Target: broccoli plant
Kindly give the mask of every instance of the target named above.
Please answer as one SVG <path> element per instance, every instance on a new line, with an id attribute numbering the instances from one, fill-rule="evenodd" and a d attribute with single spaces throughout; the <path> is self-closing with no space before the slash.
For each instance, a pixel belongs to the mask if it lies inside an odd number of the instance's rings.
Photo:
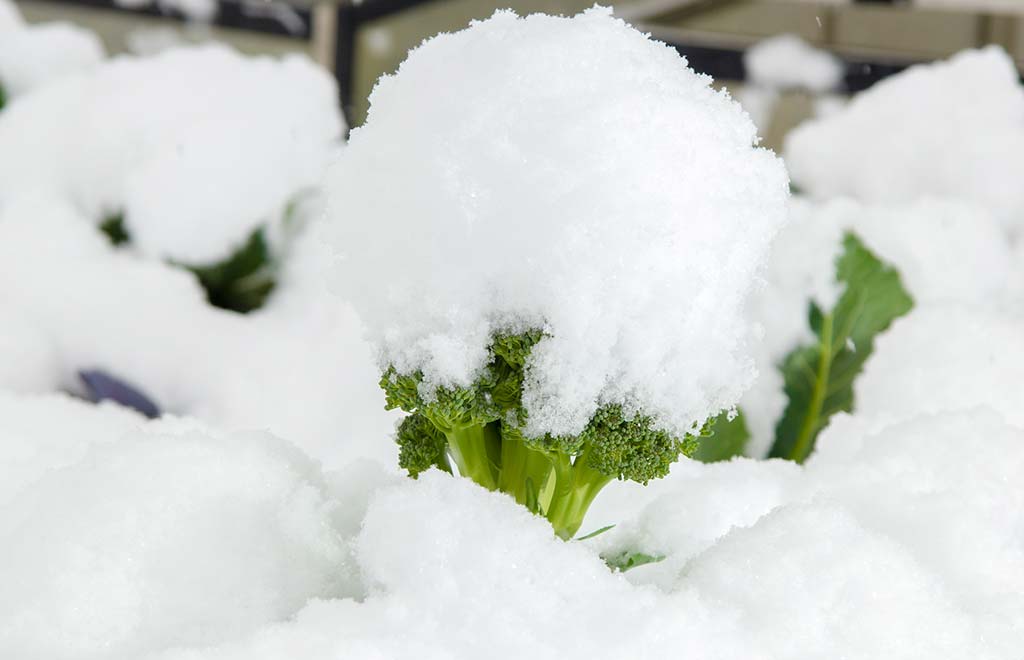
<path id="1" fill-rule="evenodd" d="M 390 366 L 380 380 L 389 409 L 399 408 L 411 414 L 402 421 L 395 438 L 400 446 L 400 465 L 414 477 L 433 466 L 452 473 L 452 468 L 486 488 L 507 493 L 531 511 L 549 519 L 557 535 L 568 540 L 576 534 L 591 503 L 604 487 L 616 479 L 646 482 L 667 475 L 671 464 L 682 455 L 691 456 L 698 447 L 695 436 L 676 437 L 657 428 L 649 416 L 627 413 L 620 404 L 601 406 L 579 435 L 530 437 L 525 431 L 527 413 L 521 401 L 528 357 L 532 348 L 544 335 L 535 329 L 524 333 L 496 335 L 490 346 L 491 361 L 469 387 L 437 388 L 425 396 L 422 372 L 402 374 Z"/>

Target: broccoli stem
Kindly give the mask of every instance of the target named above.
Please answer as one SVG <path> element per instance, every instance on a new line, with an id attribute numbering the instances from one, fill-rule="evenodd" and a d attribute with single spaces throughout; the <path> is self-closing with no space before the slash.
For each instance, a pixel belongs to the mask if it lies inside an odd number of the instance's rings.
<path id="1" fill-rule="evenodd" d="M 448 442 L 449 451 L 460 475 L 467 477 L 487 489 L 494 490 L 498 489 L 496 456 L 500 456 L 500 432 L 494 423 L 485 425 L 470 425 L 449 430 L 444 432 Z"/>
<path id="2" fill-rule="evenodd" d="M 501 442 L 501 468 L 498 481 L 498 489 L 511 495 L 519 503 L 525 506 L 534 513 L 541 511 L 541 493 L 552 470 L 552 457 L 547 453 L 530 447 L 521 440 L 506 437 Z"/>
<path id="3" fill-rule="evenodd" d="M 590 467 L 586 450 L 572 463 L 567 455 L 561 455 L 555 462 L 554 472 L 556 481 L 551 500 L 545 514 L 558 536 L 565 540 L 570 540 L 580 528 L 586 513 L 596 496 L 614 478 L 597 471 Z"/>

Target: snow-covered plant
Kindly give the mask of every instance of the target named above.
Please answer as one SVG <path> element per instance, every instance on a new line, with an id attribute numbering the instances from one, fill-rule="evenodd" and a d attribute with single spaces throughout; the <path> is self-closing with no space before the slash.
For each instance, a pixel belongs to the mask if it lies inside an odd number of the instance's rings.
<path id="1" fill-rule="evenodd" d="M 128 244 L 138 255 L 174 263 L 195 272 L 213 304 L 242 312 L 259 306 L 273 285 L 270 273 L 296 203 L 317 185 L 325 167 L 340 146 L 343 123 L 336 101 L 336 87 L 328 74 L 304 57 L 246 57 L 220 45 L 175 49 L 153 57 L 119 57 L 97 66 L 94 70 L 51 83 L 9 106 L 0 122 L 0 204 L 28 194 L 39 194 L 69 203 L 84 217 L 92 219 L 115 243 Z M 76 122 L 67 122 L 67 108 L 76 108 Z"/>
<path id="2" fill-rule="evenodd" d="M 708 420 L 732 407 L 756 375 L 747 350 L 752 328 L 742 310 L 772 238 L 784 220 L 788 187 L 781 161 L 756 145 L 755 129 L 737 104 L 690 69 L 674 50 L 648 38 L 600 8 L 569 18 L 502 12 L 459 33 L 437 36 L 413 52 L 395 75 L 381 79 L 373 93 L 367 123 L 356 131 L 330 176 L 333 241 L 339 253 L 337 286 L 355 304 L 378 347 L 388 405 L 410 412 L 397 433 L 403 464 L 413 476 L 432 466 L 456 471 L 487 488 L 505 491 L 552 523 L 559 536 L 572 538 L 597 492 L 615 478 L 645 482 L 665 475 L 678 456 L 692 453 Z"/>

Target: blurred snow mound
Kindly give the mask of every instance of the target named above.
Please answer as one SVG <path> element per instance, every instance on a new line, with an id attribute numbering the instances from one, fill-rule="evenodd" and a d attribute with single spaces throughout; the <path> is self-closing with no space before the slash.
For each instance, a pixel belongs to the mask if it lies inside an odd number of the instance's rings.
<path id="1" fill-rule="evenodd" d="M 824 118 L 809 121 L 788 134 L 784 156 L 795 186 L 816 197 L 848 195 L 867 202 L 902 202 L 930 195 L 956 195 L 988 209 L 1004 227 L 1017 233 L 1024 221 L 1024 189 L 1017 184 L 1018 173 L 1024 170 L 1024 93 L 1013 60 L 998 47 L 964 51 L 943 62 L 917 66 L 883 81 L 855 96 L 843 110 Z"/>

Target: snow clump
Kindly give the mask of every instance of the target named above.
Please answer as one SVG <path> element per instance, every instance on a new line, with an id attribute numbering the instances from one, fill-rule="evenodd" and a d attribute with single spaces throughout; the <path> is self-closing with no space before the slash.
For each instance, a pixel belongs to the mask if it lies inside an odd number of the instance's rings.
<path id="1" fill-rule="evenodd" d="M 69 202 L 94 223 L 121 212 L 133 246 L 143 254 L 192 265 L 216 264 L 240 246 L 254 230 L 281 218 L 290 199 L 318 182 L 326 165 L 337 149 L 343 126 L 332 77 L 302 56 L 246 58 L 220 45 L 170 50 L 151 58 L 124 56 L 108 61 L 93 72 L 56 82 L 6 109 L 0 121 L 0 204 L 26 192 L 42 193 Z M 67 108 L 75 108 L 76 121 L 67 121 Z"/>
<path id="2" fill-rule="evenodd" d="M 265 434 L 213 435 L 196 431 L 174 434 L 157 431 L 138 430 L 120 439 L 97 443 L 72 465 L 45 473 L 0 508 L 0 655 L 6 657 L 81 660 L 142 657 L 145 653 L 179 645 L 214 645 L 255 631 L 264 625 L 289 618 L 311 598 L 355 596 L 361 593 L 346 541 L 331 525 L 336 506 L 317 467 L 294 448 Z M 67 426 L 59 434 L 72 435 L 80 430 Z"/>
<path id="3" fill-rule="evenodd" d="M 813 92 L 825 92 L 835 90 L 842 83 L 843 69 L 841 61 L 829 52 L 815 48 L 796 35 L 785 34 L 760 41 L 745 52 L 743 60 L 748 80 L 758 86 L 774 89 L 801 89 Z"/>
<path id="4" fill-rule="evenodd" d="M 353 132 L 349 146 L 329 176 L 334 206 L 334 242 L 340 256 L 336 280 L 343 295 L 352 300 L 382 350 L 382 360 L 404 373 L 422 369 L 427 386 L 469 384 L 488 359 L 487 347 L 494 332 L 541 328 L 547 333 L 531 354 L 523 400 L 529 414 L 527 433 L 577 434 L 600 405 L 617 402 L 653 415 L 662 427 L 682 433 L 735 403 L 756 375 L 747 349 L 751 328 L 741 310 L 774 235 L 786 218 L 787 174 L 775 155 L 756 147 L 755 128 L 737 104 L 690 69 L 676 51 L 647 37 L 598 7 L 571 18 L 501 12 L 459 33 L 440 35 L 413 51 L 394 76 L 382 78 L 373 92 L 367 123 Z"/>
<path id="5" fill-rule="evenodd" d="M 0 16 L 0 83 L 9 100 L 25 95 L 34 89 L 68 75 L 93 69 L 104 59 L 105 53 L 102 43 L 93 32 L 70 24 L 60 22 L 26 26 L 20 29 L 3 30 L 4 17 Z M 0 14 L 4 8 L 0 6 Z"/>

